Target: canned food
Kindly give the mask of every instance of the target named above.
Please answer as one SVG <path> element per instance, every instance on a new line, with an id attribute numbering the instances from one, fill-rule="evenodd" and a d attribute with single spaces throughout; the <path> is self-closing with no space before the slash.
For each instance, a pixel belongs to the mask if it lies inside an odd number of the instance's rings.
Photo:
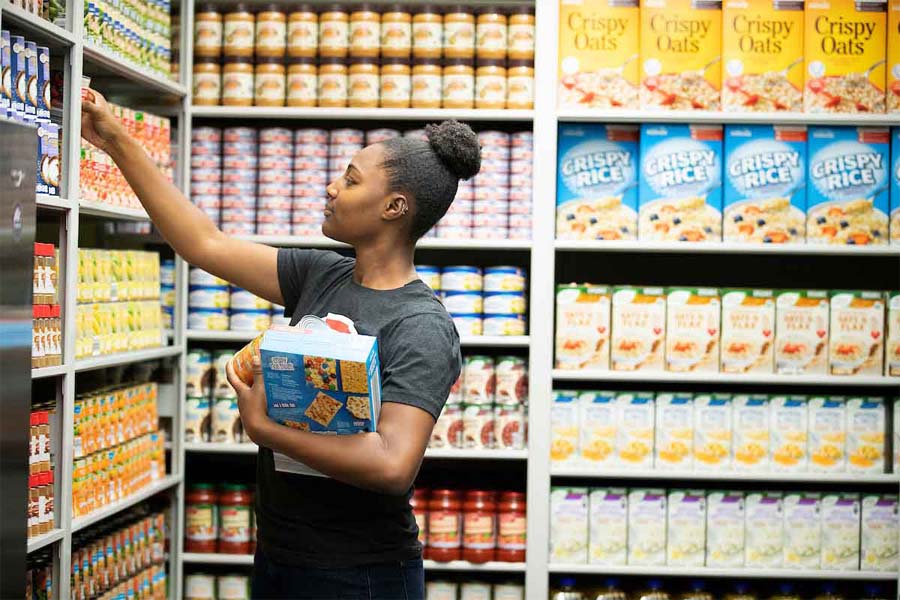
<path id="1" fill-rule="evenodd" d="M 192 141 L 203 142 L 213 142 L 218 143 L 222 141 L 222 129 L 211 127 L 197 127 L 192 129 L 191 136 Z"/>
<path id="2" fill-rule="evenodd" d="M 292 235 L 294 236 L 307 238 L 321 235 L 321 225 L 299 224 L 292 224 Z"/>
<path id="3" fill-rule="evenodd" d="M 288 186 L 288 194 L 291 192 L 289 187 L 293 180 L 293 172 L 289 169 L 285 170 L 275 169 L 260 169 L 258 179 L 260 183 L 267 184 L 279 184 Z"/>
<path id="4" fill-rule="evenodd" d="M 461 370 L 459 375 L 454 383 L 451 387 L 446 404 L 449 405 L 457 405 L 462 403 L 462 393 L 463 375 Z"/>
<path id="5" fill-rule="evenodd" d="M 400 137 L 401 134 L 399 130 L 387 128 L 381 128 L 379 129 L 369 130 L 366 134 L 366 145 L 370 145 L 386 141 L 395 138 Z"/>
<path id="6" fill-rule="evenodd" d="M 267 170 L 273 170 L 292 171 L 294 167 L 293 160 L 291 157 L 277 156 L 263 156 L 265 157 L 260 157 L 258 163 L 260 171 Z"/>
<path id="7" fill-rule="evenodd" d="M 509 186 L 516 188 L 530 188 L 533 184 L 533 178 L 531 173 L 518 173 L 516 174 L 511 174 L 509 180 Z"/>
<path id="8" fill-rule="evenodd" d="M 210 219 L 217 224 L 219 223 L 220 211 L 219 207 L 199 207 L 202 212 Z"/>
<path id="9" fill-rule="evenodd" d="M 494 402 L 495 388 L 495 364 L 492 358 L 485 356 L 469 356 L 464 359 L 462 373 L 463 381 L 462 400 L 464 404 L 490 404 Z"/>
<path id="10" fill-rule="evenodd" d="M 435 448 L 463 448 L 463 412 L 461 406 L 457 404 L 446 404 L 434 426 L 428 447 Z"/>
<path id="11" fill-rule="evenodd" d="M 459 600 L 492 600 L 491 585 L 490 583 L 478 582 L 464 582 L 461 586 Z"/>
<path id="12" fill-rule="evenodd" d="M 473 210 L 474 214 L 506 215 L 508 211 L 508 202 L 503 200 L 486 200 L 478 202 L 473 202 Z"/>
<path id="13" fill-rule="evenodd" d="M 362 144 L 341 144 L 333 143 L 329 146 L 328 155 L 332 158 L 343 158 L 350 159 L 362 149 Z"/>
<path id="14" fill-rule="evenodd" d="M 485 315 L 502 315 L 513 314 L 517 315 L 524 314 L 526 310 L 526 301 L 523 292 L 490 292 L 484 294 L 484 311 Z"/>
<path id="15" fill-rule="evenodd" d="M 227 309 L 221 308 L 189 308 L 188 315 L 188 328 L 193 330 L 216 331 L 227 331 L 229 322 Z"/>
<path id="16" fill-rule="evenodd" d="M 222 232 L 229 235 L 254 235 L 256 232 L 256 226 L 254 222 L 223 222 L 221 226 Z"/>
<path id="17" fill-rule="evenodd" d="M 517 214 L 515 215 L 510 215 L 509 220 L 509 227 L 512 228 L 531 229 L 532 225 L 532 219 L 530 214 Z"/>
<path id="18" fill-rule="evenodd" d="M 448 215 L 455 214 L 460 214 L 471 215 L 474 203 L 470 200 L 464 200 L 457 197 L 451 204 L 446 214 Z"/>
<path id="19" fill-rule="evenodd" d="M 531 215 L 532 209 L 532 204 L 530 200 L 513 200 L 511 199 L 508 205 L 510 215 Z"/>
<path id="20" fill-rule="evenodd" d="M 175 265 L 173 260 L 163 260 L 160 264 L 160 280 L 161 284 L 165 284 L 174 285 L 175 281 Z"/>
<path id="21" fill-rule="evenodd" d="M 487 147 L 482 147 L 481 156 L 483 160 L 489 160 L 508 161 L 511 155 L 510 148 L 506 146 L 491 146 Z"/>
<path id="22" fill-rule="evenodd" d="M 192 155 L 190 163 L 192 169 L 217 168 L 221 168 L 222 164 L 222 157 L 219 155 L 208 155 L 201 154 L 197 155 Z"/>
<path id="23" fill-rule="evenodd" d="M 505 229 L 508 225 L 508 216 L 505 212 L 497 214 L 487 214 L 477 213 L 473 215 L 473 226 L 477 228 L 490 228 Z M 490 202 L 497 202 L 495 201 L 487 201 Z"/>
<path id="24" fill-rule="evenodd" d="M 284 307 L 279 305 L 273 305 L 271 313 L 272 317 L 272 322 L 273 326 L 278 325 L 290 326 L 291 317 L 284 315 Z"/>
<path id="25" fill-rule="evenodd" d="M 512 174 L 524 174 L 533 175 L 533 162 L 529 160 L 516 159 L 509 162 L 509 172 Z"/>
<path id="26" fill-rule="evenodd" d="M 290 223 L 259 223 L 256 227 L 256 231 L 258 235 L 267 236 L 290 236 L 292 231 Z"/>
<path id="27" fill-rule="evenodd" d="M 494 593 L 493 600 L 525 600 L 525 595 L 524 587 L 522 584 L 514 583 L 499 583 L 494 585 Z"/>
<path id="28" fill-rule="evenodd" d="M 499 131 L 482 131 L 477 134 L 478 140 L 483 147 L 498 146 L 509 146 L 511 138 L 509 134 Z"/>
<path id="29" fill-rule="evenodd" d="M 436 292 L 441 291 L 441 277 L 440 268 L 428 265 L 416 265 L 416 271 L 418 275 L 430 288 Z"/>
<path id="30" fill-rule="evenodd" d="M 227 142 L 245 141 L 254 142 L 257 140 L 257 133 L 256 129 L 248 127 L 230 127 L 223 129 L 223 140 Z"/>
<path id="31" fill-rule="evenodd" d="M 485 316 L 483 326 L 485 336 L 520 336 L 525 335 L 526 329 L 526 320 L 524 315 L 520 314 L 509 314 L 501 315 L 496 314 Z"/>
<path id="32" fill-rule="evenodd" d="M 260 144 L 258 148 L 259 156 L 275 156 L 290 157 L 293 153 L 293 146 L 289 143 L 273 143 Z"/>
<path id="33" fill-rule="evenodd" d="M 512 146 L 533 146 L 534 135 L 532 131 L 522 131 L 514 133 L 510 136 L 510 142 Z"/>
<path id="34" fill-rule="evenodd" d="M 482 335 L 483 327 L 482 318 L 482 314 L 450 314 L 451 317 L 457 329 L 459 337 L 472 337 Z"/>
<path id="35" fill-rule="evenodd" d="M 282 143 L 291 144 L 294 138 L 292 131 L 290 129 L 277 127 L 267 128 L 259 130 L 259 143 L 266 143 L 277 142 Z"/>
<path id="36" fill-rule="evenodd" d="M 484 172 L 480 172 L 474 176 L 476 195 L 480 187 L 509 187 L 509 176 L 508 172 L 496 173 Z"/>
<path id="37" fill-rule="evenodd" d="M 223 183 L 255 183 L 257 180 L 257 170 L 253 168 L 227 168 L 222 171 L 222 179 Z"/>
<path id="38" fill-rule="evenodd" d="M 472 231 L 471 227 L 454 227 L 443 225 L 438 225 L 436 233 L 433 237 L 443 239 L 452 239 L 456 240 L 465 239 L 472 239 Z M 432 237 L 427 235 L 424 237 Z"/>
<path id="39" fill-rule="evenodd" d="M 326 205 L 326 201 L 320 197 L 294 197 L 292 206 L 294 212 L 317 212 L 321 213 L 324 209 Z"/>
<path id="40" fill-rule="evenodd" d="M 295 184 L 293 187 L 293 195 L 295 198 L 300 197 L 306 197 L 323 198 L 324 200 L 325 191 L 322 186 L 310 184 Z"/>
<path id="41" fill-rule="evenodd" d="M 267 196 L 279 196 L 292 194 L 292 186 L 289 180 L 287 182 L 277 183 L 261 183 L 258 188 L 258 196 L 262 197 Z"/>
<path id="42" fill-rule="evenodd" d="M 294 171 L 293 176 L 293 180 L 294 184 L 308 184 L 313 185 L 321 189 L 324 189 L 328 182 L 327 175 L 325 172 L 313 170 L 308 171 Z"/>
<path id="43" fill-rule="evenodd" d="M 222 386 L 217 386 L 217 392 L 222 391 L 221 395 L 217 394 L 211 408 L 211 439 L 213 443 L 242 443 L 242 430 L 237 397 L 232 389 L 227 396 Z"/>
<path id="44" fill-rule="evenodd" d="M 241 195 L 226 195 L 221 198 L 220 204 L 222 208 L 229 209 L 237 209 L 250 211 L 254 211 L 256 203 L 255 197 L 249 197 Z"/>
<path id="45" fill-rule="evenodd" d="M 441 276 L 441 291 L 481 291 L 483 285 L 481 268 L 472 266 L 453 266 L 443 269 Z"/>
<path id="46" fill-rule="evenodd" d="M 251 143 L 237 142 L 233 142 L 229 143 L 223 143 L 222 148 L 222 154 L 225 156 L 247 156 L 251 155 L 256 158 L 258 146 L 255 141 Z"/>
<path id="47" fill-rule="evenodd" d="M 229 308 L 229 292 L 227 286 L 192 286 L 189 286 L 189 307 L 194 308 Z"/>
<path id="48" fill-rule="evenodd" d="M 362 130 L 349 128 L 342 128 L 332 130 L 329 135 L 329 140 L 330 144 L 350 144 L 363 145 L 365 138 L 365 134 Z"/>
<path id="49" fill-rule="evenodd" d="M 232 309 L 230 312 L 230 329 L 233 331 L 265 331 L 271 326 L 271 318 L 270 309 Z"/>
<path id="50" fill-rule="evenodd" d="M 205 142 L 191 142 L 191 156 L 219 156 L 221 153 L 221 145 L 217 143 Z"/>
<path id="51" fill-rule="evenodd" d="M 256 215 L 255 213 L 255 209 L 241 208 L 223 208 L 221 215 L 221 219 L 223 223 L 254 223 Z"/>
<path id="52" fill-rule="evenodd" d="M 221 286 L 225 286 L 229 285 L 228 282 L 201 269 L 196 267 L 191 267 L 189 270 L 189 285 Z"/>
<path id="53" fill-rule="evenodd" d="M 506 186 L 483 186 L 475 188 L 475 201 L 478 202 L 490 200 L 506 202 L 510 199 L 510 189 Z"/>
<path id="54" fill-rule="evenodd" d="M 245 575 L 219 575 L 216 582 L 218 595 L 216 600 L 250 600 L 250 592 L 249 577 Z"/>
<path id="55" fill-rule="evenodd" d="M 185 403 L 185 411 L 184 440 L 188 443 L 208 443 L 210 440 L 210 401 L 208 396 L 187 395 Z"/>
<path id="56" fill-rule="evenodd" d="M 488 405 L 464 405 L 463 412 L 463 446 L 468 449 L 492 449 L 494 445 L 494 417 L 492 407 Z"/>
<path id="57" fill-rule="evenodd" d="M 469 213 L 447 213 L 441 218 L 440 223 L 441 226 L 454 227 L 464 227 L 468 228 L 472 226 L 473 222 L 473 216 Z"/>
<path id="58" fill-rule="evenodd" d="M 294 152 L 295 159 L 307 158 L 317 160 L 316 165 L 321 164 L 322 168 L 327 168 L 328 149 L 327 145 L 300 145 L 295 147 Z"/>
<path id="59" fill-rule="evenodd" d="M 261 211 L 271 210 L 282 211 L 290 211 L 293 205 L 293 198 L 288 195 L 284 195 L 280 196 L 268 196 L 260 197 L 257 201 L 257 208 Z"/>
<path id="60" fill-rule="evenodd" d="M 323 215 L 321 211 L 316 211 L 312 210 L 308 211 L 299 211 L 295 210 L 292 214 L 291 221 L 294 224 L 319 224 L 323 219 Z"/>
<path id="61" fill-rule="evenodd" d="M 263 299 L 248 291 L 241 288 L 230 287 L 230 306 L 232 310 L 259 310 L 263 309 L 269 311 L 272 307 L 272 303 L 267 300 Z"/>
<path id="62" fill-rule="evenodd" d="M 510 161 L 519 161 L 526 162 L 530 164 L 533 162 L 534 156 L 533 148 L 529 146 L 516 146 L 511 149 L 510 156 Z"/>
<path id="63" fill-rule="evenodd" d="M 201 395 L 207 397 L 211 394 L 213 385 L 212 376 L 212 357 L 210 351 L 200 350 L 192 350 L 186 354 L 185 384 L 185 388 L 187 396 L 197 396 Z"/>
<path id="64" fill-rule="evenodd" d="M 475 192 L 474 185 L 470 184 L 465 186 L 459 185 L 456 196 L 454 201 L 465 201 L 472 202 L 475 197 Z"/>
<path id="65" fill-rule="evenodd" d="M 449 292 L 445 291 L 442 295 L 442 301 L 446 310 L 450 313 L 477 314 L 483 312 L 483 300 L 480 292 Z"/>
<path id="66" fill-rule="evenodd" d="M 160 302 L 162 306 L 174 306 L 175 302 L 176 295 L 175 288 L 174 284 L 160 284 Z"/>
<path id="67" fill-rule="evenodd" d="M 291 222 L 292 214 L 292 210 L 280 210 L 266 209 L 264 210 L 258 209 L 256 220 L 257 224 L 264 223 L 287 223 Z"/>
<path id="68" fill-rule="evenodd" d="M 190 574 L 185 576 L 185 583 L 184 600 L 216 600 L 215 585 L 215 580 L 214 576 L 206 574 Z"/>
<path id="69" fill-rule="evenodd" d="M 512 266 L 498 266 L 496 267 L 489 267 L 484 270 L 483 283 L 483 290 L 486 292 L 524 292 L 525 288 L 525 272 L 523 268 Z"/>
<path id="70" fill-rule="evenodd" d="M 528 377 L 526 361 L 522 358 L 510 356 L 496 358 L 495 365 L 495 403 L 500 404 L 525 404 L 528 399 Z"/>
<path id="71" fill-rule="evenodd" d="M 519 202 L 528 202 L 530 205 L 532 201 L 532 190 L 529 186 L 528 188 L 514 188 L 509 191 L 509 197 L 510 201 Z"/>
<path id="72" fill-rule="evenodd" d="M 165 329 L 174 329 L 174 306 L 161 306 L 161 326 Z"/>
<path id="73" fill-rule="evenodd" d="M 506 227 L 474 227 L 472 230 L 472 239 L 481 240 L 487 240 L 508 239 L 508 232 Z"/>
<path id="74" fill-rule="evenodd" d="M 496 159 L 482 157 L 480 170 L 478 174 L 500 174 L 507 175 L 510 171 L 510 165 L 508 159 L 504 158 Z"/>
<path id="75" fill-rule="evenodd" d="M 426 581 L 426 600 L 456 600 L 458 596 L 459 583 L 448 581 Z"/>
<path id="76" fill-rule="evenodd" d="M 324 129 L 314 128 L 302 128 L 304 129 L 299 129 L 294 132 L 294 141 L 298 144 L 323 144 L 327 143 L 329 138 L 328 131 Z"/>
<path id="77" fill-rule="evenodd" d="M 190 188 L 192 197 L 199 196 L 213 196 L 218 197 L 222 191 L 222 185 L 218 182 L 192 182 Z"/>
<path id="78" fill-rule="evenodd" d="M 259 162 L 255 152 L 251 155 L 227 155 L 223 157 L 222 161 L 224 169 L 246 169 L 255 170 Z"/>

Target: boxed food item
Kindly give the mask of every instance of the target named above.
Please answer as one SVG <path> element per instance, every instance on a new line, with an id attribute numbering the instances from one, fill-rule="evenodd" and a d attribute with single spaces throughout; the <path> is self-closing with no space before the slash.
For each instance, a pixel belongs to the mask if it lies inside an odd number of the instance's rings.
<path id="1" fill-rule="evenodd" d="M 586 564 L 588 551 L 589 512 L 588 507 L 589 494 L 587 488 L 563 488 L 553 487 L 550 494 L 550 562 L 569 564 Z"/>
<path id="2" fill-rule="evenodd" d="M 705 558 L 706 522 L 707 517 L 706 500 L 706 494 L 704 490 L 677 490 L 669 492 L 667 503 L 667 566 L 703 567 Z"/>
<path id="3" fill-rule="evenodd" d="M 892 163 L 890 178 L 889 206 L 890 214 L 890 239 L 892 244 L 900 244 L 900 126 L 891 128 L 891 159 Z M 897 7 L 897 12 L 900 13 L 900 0 L 895 0 Z M 900 82 L 896 85 L 900 89 Z"/>
<path id="4" fill-rule="evenodd" d="M 886 1 L 856 2 L 852 0 L 817 0 L 806 4 L 805 12 L 805 70 L 804 111 L 808 113 L 885 113 L 885 99 Z"/>
<path id="5" fill-rule="evenodd" d="M 772 290 L 731 289 L 722 291 L 721 371 L 727 373 L 771 373 L 773 369 L 773 350 L 775 319 L 775 303 Z"/>
<path id="6" fill-rule="evenodd" d="M 731 396 L 727 394 L 699 394 L 694 397 L 694 468 L 699 471 L 729 471 L 732 466 L 732 405 Z"/>
<path id="7" fill-rule="evenodd" d="M 871 291 L 831 291 L 830 296 L 830 323 L 829 372 L 833 375 L 881 375 L 883 371 L 883 348 L 885 308 L 884 297 L 881 292 Z"/>
<path id="8" fill-rule="evenodd" d="M 777 292 L 776 305 L 775 350 L 775 369 L 777 374 L 827 374 L 827 353 L 829 322 L 829 302 L 827 290 L 782 290 Z"/>
<path id="9" fill-rule="evenodd" d="M 790 493 L 785 495 L 783 503 L 784 517 L 784 531 L 783 568 L 814 569 L 819 568 L 821 551 L 820 494 L 811 493 Z"/>
<path id="10" fill-rule="evenodd" d="M 716 242 L 722 239 L 722 197 L 721 178 L 723 146 L 723 129 L 717 125 L 645 124 L 641 127 L 639 189 L 639 236 L 640 240 L 661 241 Z"/>
<path id="11" fill-rule="evenodd" d="M 807 400 L 805 396 L 773 396 L 770 400 L 770 452 L 773 470 L 777 472 L 806 472 L 808 465 L 808 411 Z"/>
<path id="12" fill-rule="evenodd" d="M 718 372 L 720 323 L 721 311 L 718 289 L 713 288 L 668 288 L 666 313 L 667 317 L 666 334 L 666 370 L 673 372 Z"/>
<path id="13" fill-rule="evenodd" d="M 612 298 L 610 288 L 603 286 L 570 284 L 557 286 L 556 345 L 556 367 L 562 369 L 609 369 L 609 358 L 610 321 Z"/>
<path id="14" fill-rule="evenodd" d="M 654 287 L 642 288 L 624 286 L 614 288 L 612 300 L 612 325 L 610 359 L 612 369 L 618 371 L 661 370 L 663 363 L 666 318 L 666 302 L 663 288 Z"/>
<path id="15" fill-rule="evenodd" d="M 860 570 L 869 571 L 898 571 L 898 540 L 900 540 L 900 520 L 898 520 L 898 495 L 865 495 L 862 500 Z"/>
<path id="16" fill-rule="evenodd" d="M 783 495 L 779 492 L 752 492 L 747 494 L 745 502 L 746 528 L 744 566 L 750 568 L 781 568 L 783 561 L 784 536 L 783 507 Z"/>
<path id="17" fill-rule="evenodd" d="M 880 474 L 885 472 L 885 451 L 887 424 L 886 407 L 882 398 L 872 397 L 855 397 L 847 400 L 846 410 L 847 414 L 847 471 L 854 473 Z"/>
<path id="18" fill-rule="evenodd" d="M 900 291 L 887 292 L 887 329 L 885 357 L 886 364 L 885 369 L 886 375 L 896 377 L 900 376 Z"/>
<path id="19" fill-rule="evenodd" d="M 655 566 L 662 566 L 666 564 L 666 539 L 667 501 L 665 489 L 632 489 L 628 495 L 628 565 Z"/>
<path id="20" fill-rule="evenodd" d="M 900 112 L 900 0 L 888 0 L 888 11 L 887 20 L 888 24 L 887 35 L 887 61 L 886 65 L 887 79 L 886 88 L 887 112 Z"/>
<path id="21" fill-rule="evenodd" d="M 755 243 L 801 243 L 805 241 L 806 221 L 806 192 L 805 187 L 807 130 L 801 126 L 757 125 L 730 125 L 725 127 L 725 144 L 723 237 L 726 242 Z M 729 0 L 736 5 L 738 0 Z"/>
<path id="22" fill-rule="evenodd" d="M 618 411 L 616 400 L 616 392 L 585 392 L 580 395 L 579 402 L 580 424 L 580 457 L 582 465 L 600 468 L 613 466 L 616 461 L 616 443 Z"/>
<path id="23" fill-rule="evenodd" d="M 733 463 L 735 470 L 751 472 L 765 472 L 770 470 L 770 459 L 769 448 L 770 442 L 768 396 L 758 394 L 740 394 L 734 396 L 732 400 L 733 428 Z"/>
<path id="24" fill-rule="evenodd" d="M 652 468 L 653 462 L 654 427 L 654 396 L 652 392 L 623 392 L 616 395 L 617 428 L 616 452 L 617 465 L 626 468 Z"/>
<path id="25" fill-rule="evenodd" d="M 900 473 L 900 397 L 895 397 L 893 403 L 893 430 L 893 473 Z"/>
<path id="26" fill-rule="evenodd" d="M 843 127 L 821 127 L 809 127 L 808 146 L 807 239 L 809 243 L 858 245 L 879 245 L 888 243 L 888 224 L 889 130 L 885 128 Z"/>
<path id="27" fill-rule="evenodd" d="M 813 472 L 844 472 L 846 467 L 847 414 L 845 398 L 841 397 L 814 397 L 809 399 L 808 406 L 808 426 L 809 430 L 808 441 L 809 470 Z"/>
<path id="28" fill-rule="evenodd" d="M 642 66 L 640 96 L 640 104 L 643 109 L 683 110 L 720 110 L 722 27 L 721 0 L 645 0 L 641 5 L 640 61 Z"/>
<path id="29" fill-rule="evenodd" d="M 615 566 L 624 566 L 627 561 L 628 515 L 628 501 L 627 490 L 623 488 L 610 488 L 606 489 L 594 489 L 590 492 L 589 503 L 590 508 L 589 557 L 589 564 Z"/>
<path id="30" fill-rule="evenodd" d="M 847 570 L 854 571 L 860 569 L 860 517 L 861 509 L 859 495 L 840 493 L 838 494 L 824 494 L 821 500 L 821 551 L 819 567 L 824 570 Z"/>
<path id="31" fill-rule="evenodd" d="M 551 431 L 550 450 L 551 463 L 558 466 L 571 466 L 577 463 L 577 450 L 579 446 L 579 406 L 578 401 L 579 393 L 572 391 L 554 391 L 550 420 Z"/>
<path id="32" fill-rule="evenodd" d="M 689 393 L 657 393 L 655 400 L 656 407 L 654 468 L 660 470 L 690 471 L 693 467 L 693 438 L 694 434 L 693 411 L 693 396 Z"/>
<path id="33" fill-rule="evenodd" d="M 566 0 L 559 5 L 559 73 L 558 100 L 560 109 L 576 109 L 580 108 L 603 109 L 617 108 L 638 109 L 640 11 L 638 0 Z"/>
<path id="34" fill-rule="evenodd" d="M 557 173 L 557 238 L 565 240 L 637 240 L 638 191 L 637 186 L 637 174 L 639 154 L 639 127 L 629 125 L 578 124 L 564 124 L 559 127 Z"/>
<path id="35" fill-rule="evenodd" d="M 743 492 L 710 491 L 707 496 L 706 556 L 705 565 L 709 567 L 740 567 L 744 565 L 745 531 L 745 501 Z"/>

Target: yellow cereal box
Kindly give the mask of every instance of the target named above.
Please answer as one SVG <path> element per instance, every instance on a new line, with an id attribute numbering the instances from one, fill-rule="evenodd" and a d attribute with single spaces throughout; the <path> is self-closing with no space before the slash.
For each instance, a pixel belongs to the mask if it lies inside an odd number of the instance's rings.
<path id="1" fill-rule="evenodd" d="M 807 455 L 808 415 L 807 399 L 802 396 L 777 396 L 770 399 L 770 452 L 773 470 L 780 472 L 803 472 L 807 470 L 808 461 Z"/>
<path id="2" fill-rule="evenodd" d="M 723 291 L 722 304 L 721 372 L 729 373 L 771 373 L 773 368 L 773 349 L 775 318 L 775 304 L 772 290 L 746 290 L 736 289 Z"/>
<path id="3" fill-rule="evenodd" d="M 726 471 L 731 469 L 732 463 L 732 405 L 731 396 L 727 394 L 702 394 L 694 397 L 694 469 L 700 471 Z"/>
<path id="4" fill-rule="evenodd" d="M 900 112 L 900 0 L 889 0 L 888 11 L 887 54 L 887 76 L 886 99 L 888 112 Z"/>
<path id="5" fill-rule="evenodd" d="M 885 405 L 882 398 L 860 397 L 848 399 L 847 404 L 847 471 L 855 473 L 879 474 L 885 472 L 885 434 L 887 422 Z"/>
<path id="6" fill-rule="evenodd" d="M 896 377 L 900 375 L 900 291 L 896 291 L 887 293 L 887 301 L 888 305 L 886 355 L 885 375 Z"/>
<path id="7" fill-rule="evenodd" d="M 733 460 L 735 469 L 741 471 L 764 472 L 770 470 L 769 444 L 770 444 L 768 408 L 768 396 L 758 394 L 742 395 L 733 396 Z"/>
<path id="8" fill-rule="evenodd" d="M 560 0 L 559 31 L 559 70 L 558 103 L 560 108 L 631 109 L 638 108 L 638 66 L 640 15 L 637 0 Z"/>
<path id="9" fill-rule="evenodd" d="M 814 397 L 809 400 L 808 411 L 809 438 L 808 442 L 809 470 L 813 472 L 844 472 L 846 468 L 846 403 L 843 397 Z"/>
<path id="10" fill-rule="evenodd" d="M 777 0 L 725 0 L 723 4 L 723 32 L 722 65 L 723 72 L 722 101 L 723 110 L 731 112 L 751 112 L 802 111 L 803 67 L 803 37 L 804 15 L 802 1 L 784 2 Z"/>
<path id="11" fill-rule="evenodd" d="M 828 0 L 811 0 L 806 4 L 805 25 L 805 69 L 804 110 L 813 113 L 885 113 L 886 1 Z"/>
<path id="12" fill-rule="evenodd" d="M 881 375 L 883 371 L 883 349 L 885 306 L 883 293 L 874 291 L 831 291 L 830 296 L 830 341 L 829 356 L 830 374 L 835 375 Z"/>
<path id="13" fill-rule="evenodd" d="M 646 0 L 641 7 L 641 24 L 640 43 L 641 77 L 640 100 L 641 108 L 669 110 L 716 110 L 720 109 L 722 26 L 721 0 Z"/>

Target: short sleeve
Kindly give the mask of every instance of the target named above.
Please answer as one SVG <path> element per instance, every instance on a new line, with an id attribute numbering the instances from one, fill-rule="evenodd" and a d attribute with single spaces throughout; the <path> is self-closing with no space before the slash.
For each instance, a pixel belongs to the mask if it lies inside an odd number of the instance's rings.
<path id="1" fill-rule="evenodd" d="M 285 309 L 285 316 L 292 316 L 307 283 L 317 273 L 326 269 L 330 266 L 345 260 L 342 256 L 334 252 L 317 250 L 289 248 L 282 248 L 278 250 L 277 272 Z"/>

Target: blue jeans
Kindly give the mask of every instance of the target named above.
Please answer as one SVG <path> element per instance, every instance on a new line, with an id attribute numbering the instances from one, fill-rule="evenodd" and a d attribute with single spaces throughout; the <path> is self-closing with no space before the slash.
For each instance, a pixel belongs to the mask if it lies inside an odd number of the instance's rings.
<path id="1" fill-rule="evenodd" d="M 424 572 L 422 560 L 399 561 L 355 567 L 328 569 L 298 567 L 274 563 L 257 548 L 254 560 L 251 597 L 256 600 L 424 600 Z"/>

